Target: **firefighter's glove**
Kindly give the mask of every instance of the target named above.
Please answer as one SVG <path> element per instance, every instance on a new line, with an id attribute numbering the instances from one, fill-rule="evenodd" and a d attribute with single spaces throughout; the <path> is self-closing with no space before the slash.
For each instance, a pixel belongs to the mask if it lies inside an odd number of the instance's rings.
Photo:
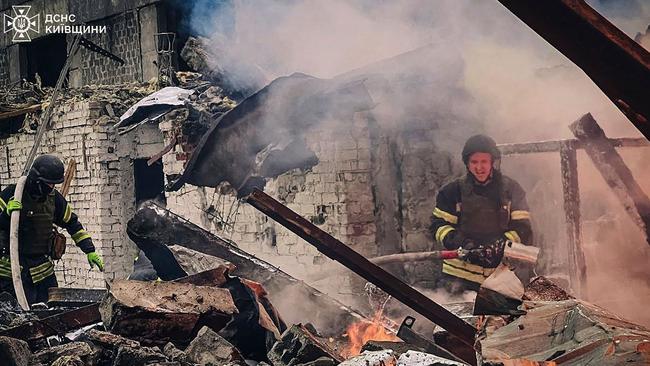
<path id="1" fill-rule="evenodd" d="M 452 230 L 445 238 L 443 242 L 446 248 L 450 250 L 455 250 L 461 247 L 464 247 L 466 242 L 469 240 L 461 232 L 457 230 Z"/>
<path id="2" fill-rule="evenodd" d="M 501 262 L 503 256 L 505 244 L 505 240 L 500 238 L 489 244 L 469 251 L 465 258 L 469 262 L 487 268 L 496 268 Z"/>
<path id="3" fill-rule="evenodd" d="M 87 253 L 87 258 L 92 270 L 92 268 L 95 264 L 97 266 L 99 270 L 103 272 L 104 266 L 103 260 L 101 258 L 96 252 L 89 252 L 91 253 Z"/>
<path id="4" fill-rule="evenodd" d="M 22 204 L 20 201 L 12 199 L 7 203 L 6 208 L 7 213 L 10 217 L 13 211 L 20 211 L 22 208 Z"/>

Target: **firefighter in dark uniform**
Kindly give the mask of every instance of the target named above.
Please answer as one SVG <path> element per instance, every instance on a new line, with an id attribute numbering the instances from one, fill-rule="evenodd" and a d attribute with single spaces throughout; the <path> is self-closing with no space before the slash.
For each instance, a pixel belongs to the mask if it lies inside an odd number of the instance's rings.
<path id="1" fill-rule="evenodd" d="M 76 244 L 87 256 L 90 266 L 95 265 L 103 271 L 103 261 L 96 252 L 90 236 L 85 230 L 65 198 L 53 186 L 64 181 L 64 166 L 60 159 L 52 155 L 43 155 L 36 158 L 28 174 L 21 201 L 14 199 L 15 185 L 11 185 L 0 192 L 0 292 L 4 291 L 14 294 L 9 253 L 9 233 L 11 211 L 20 210 L 19 245 L 19 254 L 23 286 L 27 300 L 30 304 L 47 301 L 48 288 L 58 286 L 51 257 L 53 241 L 55 234 L 53 224 L 67 230 Z"/>
<path id="2" fill-rule="evenodd" d="M 529 210 L 523 189 L 515 180 L 504 175 L 499 171 L 500 153 L 493 139 L 484 135 L 477 135 L 468 139 L 462 151 L 462 159 L 467 168 L 467 175 L 442 187 L 438 193 L 432 221 L 432 233 L 438 243 L 451 250 L 460 248 L 477 253 L 481 253 L 481 257 L 470 255 L 462 259 L 451 259 L 443 261 L 442 272 L 455 280 L 455 289 L 468 289 L 477 290 L 485 279 L 493 272 L 500 260 L 498 252 L 502 250 L 505 240 L 532 245 L 532 233 Z M 485 258 L 486 253 L 490 258 Z"/>

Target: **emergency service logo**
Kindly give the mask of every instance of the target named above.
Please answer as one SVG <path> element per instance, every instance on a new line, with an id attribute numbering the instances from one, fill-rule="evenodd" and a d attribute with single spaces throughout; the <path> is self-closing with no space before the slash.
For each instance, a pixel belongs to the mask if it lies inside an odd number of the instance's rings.
<path id="1" fill-rule="evenodd" d="M 28 32 L 32 31 L 40 34 L 40 15 L 38 14 L 30 17 L 29 13 L 31 9 L 31 5 L 25 5 L 21 6 L 12 6 L 14 17 L 4 14 L 3 22 L 4 28 L 4 33 L 14 31 L 13 42 L 28 42 L 32 40 Z"/>

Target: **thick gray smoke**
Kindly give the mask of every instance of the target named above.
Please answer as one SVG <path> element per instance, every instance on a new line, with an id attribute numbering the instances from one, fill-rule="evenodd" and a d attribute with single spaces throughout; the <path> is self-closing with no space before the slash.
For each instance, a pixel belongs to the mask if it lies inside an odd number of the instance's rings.
<path id="1" fill-rule="evenodd" d="M 591 113 L 610 137 L 636 137 L 641 136 L 632 125 L 583 72 L 496 1 L 446 0 L 415 0 L 395 1 L 355 0 L 265 1 L 239 0 L 213 14 L 214 28 L 206 31 L 205 21 L 201 23 L 203 34 L 211 34 L 212 45 L 229 59 L 253 64 L 264 72 L 269 79 L 298 72 L 328 78 L 430 44 L 435 56 L 426 60 L 427 75 L 437 75 L 441 81 L 417 97 L 421 100 L 432 100 L 431 104 L 422 106 L 421 114 L 435 113 L 452 117 L 444 119 L 456 132 L 437 142 L 441 148 L 457 155 L 465 138 L 482 127 L 500 143 L 572 138 L 568 125 L 587 112 Z M 650 324 L 650 317 L 643 318 L 643 312 L 632 308 L 629 296 L 650 298 L 647 268 L 650 255 L 650 249 L 610 192 L 586 155 L 580 153 L 579 162 L 583 217 L 594 222 L 604 222 L 610 230 L 601 229 L 595 234 L 593 222 L 584 226 L 589 268 L 590 288 L 589 299 L 634 320 Z M 558 155 L 539 155 L 507 158 L 502 165 L 504 171 L 520 181 L 527 190 L 537 232 L 549 242 L 563 243 L 564 225 Z M 650 25 L 650 2 L 642 0 L 630 1 L 593 0 L 588 3 L 633 38 Z M 624 157 L 646 192 L 650 193 L 650 180 L 641 174 L 650 156 L 648 149 L 625 150 Z M 411 103 L 407 114 L 392 107 L 390 120 L 402 125 L 413 119 L 414 110 Z M 406 93 L 396 106 L 414 97 Z M 618 297 L 613 299 L 605 295 L 615 290 Z M 228 72 L 238 73 L 236 67 Z"/>

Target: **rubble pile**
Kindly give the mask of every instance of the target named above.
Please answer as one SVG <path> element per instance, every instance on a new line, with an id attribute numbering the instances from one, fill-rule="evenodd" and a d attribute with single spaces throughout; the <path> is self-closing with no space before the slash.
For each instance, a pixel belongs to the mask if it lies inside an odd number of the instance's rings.
<path id="1" fill-rule="evenodd" d="M 77 88 L 63 88 L 58 97 L 56 104 L 68 104 L 80 101 L 88 101 L 100 103 L 106 111 L 94 122 L 99 125 L 114 125 L 118 134 L 128 133 L 144 123 L 151 123 L 165 120 L 171 123 L 170 138 L 188 155 L 214 121 L 237 105 L 221 87 L 199 73 L 186 71 L 175 74 L 179 85 L 175 88 L 187 91 L 188 98 L 181 103 L 172 107 L 162 108 L 153 103 L 145 113 L 136 114 L 124 123 L 124 115 L 143 99 L 155 97 L 161 91 L 157 91 L 157 84 L 153 82 L 110 85 L 88 85 Z M 0 120 L 11 118 L 17 125 L 10 133 L 33 133 L 38 127 L 42 113 L 50 102 L 54 89 L 50 87 L 41 87 L 37 84 L 24 80 L 4 91 L 3 98 L 0 98 Z M 63 114 L 63 110 L 53 112 Z"/>
<path id="2" fill-rule="evenodd" d="M 537 365 L 576 364 L 588 360 L 597 360 L 596 364 L 641 364 L 650 360 L 650 330 L 625 321 L 590 304 L 573 298 L 543 276 L 533 279 L 525 289 L 520 313 L 506 316 L 486 316 L 467 320 L 477 325 L 476 362 L 464 361 L 468 356 L 458 357 L 465 349 L 437 332 L 430 339 L 412 330 L 404 332 L 405 320 L 393 341 L 364 340 L 361 354 L 349 354 L 343 351 L 352 344 L 350 337 L 340 333 L 336 337 L 324 336 L 310 323 L 294 323 L 288 327 L 281 313 L 273 304 L 263 284 L 230 274 L 238 272 L 237 265 L 229 261 L 225 265 L 169 281 L 114 280 L 100 302 L 72 309 L 54 307 L 23 312 L 8 300 L 0 311 L 4 329 L 0 333 L 0 359 L 3 365 L 120 366 L 270 365 L 274 366 L 463 365 Z M 71 289 L 53 292 L 56 304 L 74 304 L 61 299 L 66 296 L 78 298 Z M 355 323 L 369 321 L 358 317 L 345 324 L 349 330 Z M 322 300 L 312 299 L 312 307 L 316 306 Z M 241 259 L 238 263 L 245 267 L 251 265 Z"/>

